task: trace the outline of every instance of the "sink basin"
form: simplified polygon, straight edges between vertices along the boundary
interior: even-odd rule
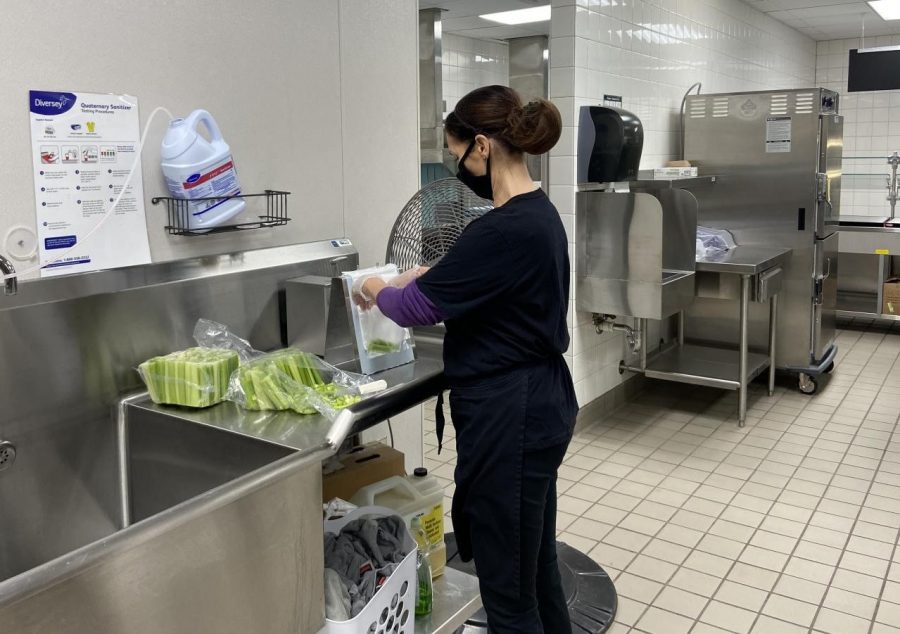
[[[224,433],[211,427],[190,424],[167,413],[139,407],[128,408],[127,421],[127,442],[124,446],[128,488],[127,495],[120,503],[128,512],[131,522],[140,521],[287,456],[294,452],[285,447],[268,443],[248,436]],[[179,414],[179,408],[171,408],[172,414]]]
[[[131,523],[140,521],[287,456],[291,450],[249,437],[223,433],[211,428],[186,424],[177,418],[139,408],[128,408],[123,442],[118,442],[115,421],[102,421],[79,433],[61,434],[44,446],[26,436],[18,445],[20,459],[0,475],[0,504],[5,510],[16,509],[13,513],[0,513],[0,582],[80,547],[112,534]],[[84,462],[77,458],[84,453],[92,454],[91,467],[85,470],[72,468]],[[64,475],[68,486],[57,488]],[[127,483],[127,495],[122,495],[122,484]]]
[[[211,631],[238,634],[254,631],[280,633],[318,631],[322,624],[323,578],[305,571],[322,569],[321,461],[332,452],[317,447],[307,452],[183,419],[184,410],[151,406],[142,395],[122,402],[117,419],[82,429],[80,452],[93,452],[90,469],[71,469],[83,455],[67,457],[60,449],[78,447],[79,435],[57,435],[44,448],[27,437],[19,444],[17,463],[0,475],[0,501],[25,500],[29,502],[18,516],[0,515],[0,539],[4,580],[0,580],[0,622],[19,634],[73,634],[126,631],[141,634]],[[42,468],[70,476],[69,485],[54,491],[40,479]],[[22,523],[38,518],[26,531]]]

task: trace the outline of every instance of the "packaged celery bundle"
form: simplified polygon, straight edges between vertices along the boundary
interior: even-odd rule
[[[300,414],[314,414],[321,411],[329,412],[344,408],[361,400],[358,391],[347,385],[340,385],[335,382],[344,378],[340,372],[324,363],[313,355],[294,349],[286,349],[261,356],[242,365],[233,376],[227,398],[248,410],[290,410]]]
[[[179,405],[188,407],[201,408],[211,406],[224,400],[228,391],[230,375],[238,368],[239,360],[238,354],[231,350],[204,348],[191,348],[189,349],[150,359],[141,364],[138,370],[148,389],[151,398],[155,403]]]

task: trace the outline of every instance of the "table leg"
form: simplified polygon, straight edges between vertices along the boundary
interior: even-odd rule
[[[743,427],[745,423],[747,404],[748,374],[748,320],[750,285],[751,276],[742,274],[741,279],[740,320],[739,378],[739,426]]]
[[[770,305],[769,326],[769,372],[768,393],[770,397],[774,394],[775,376],[775,360],[776,340],[777,306],[778,295],[776,292],[769,300]]]
[[[644,318],[639,318],[639,329],[641,340],[640,363],[642,372],[646,371],[648,355],[648,320]]]
[[[678,321],[677,325],[678,331],[678,342],[679,346],[684,346],[684,338],[685,318],[685,314],[683,310],[678,312]]]

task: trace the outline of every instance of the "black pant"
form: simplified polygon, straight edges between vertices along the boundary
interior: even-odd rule
[[[450,398],[458,454],[452,515],[460,558],[464,561],[474,558],[490,630],[496,634],[570,634],[571,628],[558,570],[556,547],[556,475],[567,449],[577,410],[568,370],[561,358],[542,365],[514,371],[470,386],[452,386]]]
[[[556,543],[556,519],[557,503],[556,488],[557,470],[566,452],[568,443],[543,450],[527,452],[523,456],[518,539],[510,539],[516,531],[510,529],[506,537],[494,529],[496,524],[506,525],[508,519],[500,515],[471,519],[471,532],[475,562],[481,586],[481,593],[491,632],[498,634],[570,634],[572,630],[558,566]]]

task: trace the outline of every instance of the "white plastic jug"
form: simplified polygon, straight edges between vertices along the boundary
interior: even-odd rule
[[[428,555],[434,577],[441,575],[446,565],[446,545],[444,539],[444,515],[443,502],[444,492],[439,480],[427,474],[427,470],[421,468],[414,470],[414,475],[405,477],[395,476],[363,487],[349,500],[356,506],[379,506],[389,508],[396,512],[409,526],[413,518],[419,517],[428,537],[429,547]]]
[[[188,117],[171,121],[161,147],[162,170],[172,197],[190,200],[201,198],[233,196],[241,192],[231,151],[213,117],[206,110],[195,110]],[[189,203],[189,228],[194,229],[204,229],[219,226],[241,213],[245,207],[245,200],[238,198],[221,200],[202,200]],[[210,135],[209,142],[196,130],[200,123],[204,124]]]

